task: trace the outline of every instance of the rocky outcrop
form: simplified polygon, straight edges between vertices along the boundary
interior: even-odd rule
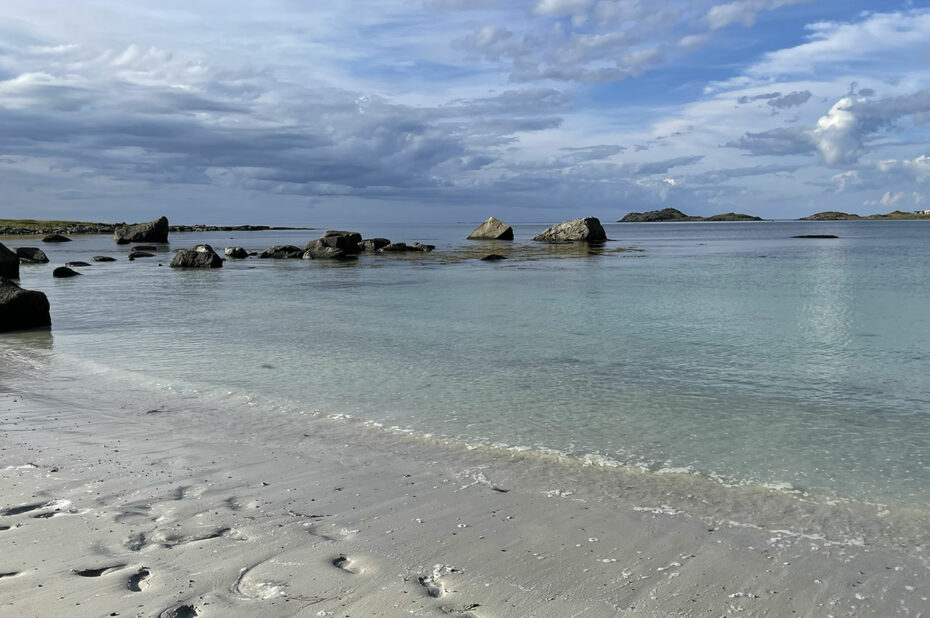
[[[504,256],[499,254],[490,254],[479,259],[482,261],[498,261],[508,259]]]
[[[800,220],[819,221],[848,220],[854,220],[863,218],[859,215],[837,211],[822,211],[800,219]]]
[[[114,239],[117,244],[125,244],[143,242],[168,243],[169,223],[167,218],[164,216],[154,221],[120,226],[114,232]]]
[[[513,240],[514,236],[512,227],[492,216],[486,221],[477,227],[467,238],[473,240]]]
[[[91,259],[95,262],[111,262],[118,261],[114,258],[109,256],[95,256]]]
[[[43,237],[42,241],[48,243],[56,243],[71,242],[71,239],[59,234],[51,234]]]
[[[701,218],[699,220],[707,222],[720,222],[743,221],[763,221],[763,218],[742,213],[728,212],[730,213],[717,214]]]
[[[75,271],[68,267],[62,266],[54,269],[53,274],[53,278],[68,278],[78,276],[82,273],[80,273]]]
[[[354,254],[348,254],[345,250],[325,244],[324,239],[317,239],[308,243],[302,255],[302,259],[339,259],[346,258],[350,256],[354,257]]]
[[[430,252],[436,249],[434,245],[423,244],[416,242],[409,245],[402,242],[392,243],[379,249],[378,252],[385,252],[389,253],[400,252]]]
[[[20,257],[15,253],[0,242],[0,277],[5,277],[9,279],[18,279],[19,275]]]
[[[0,275],[0,332],[6,332],[47,326],[51,325],[49,301],[44,293],[37,291],[24,290],[12,281]]]
[[[725,213],[712,215],[707,217],[695,216],[690,216],[674,208],[665,208],[665,209],[642,212],[631,212],[618,221],[622,223],[631,222],[683,222],[687,221],[710,222],[744,221],[762,221],[762,218],[741,213]]]
[[[265,250],[257,256],[260,258],[267,259],[292,259],[301,258],[305,250],[293,245],[276,245]]]
[[[379,238],[375,238],[362,240],[359,244],[360,250],[364,252],[375,252],[382,248],[391,244],[390,239],[378,237]]]
[[[568,221],[552,226],[533,239],[539,241],[556,243],[563,242],[577,242],[602,243],[607,240],[606,234],[599,220],[593,217],[589,217]]]
[[[182,249],[177,251],[170,264],[171,268],[220,268],[223,264],[223,260],[214,250],[210,245],[205,244],[195,246],[193,249]]]
[[[248,258],[249,254],[247,250],[239,246],[234,247],[225,247],[224,253],[228,258],[237,259],[243,259]]]
[[[49,258],[40,248],[26,247],[20,247],[15,250],[21,264],[36,264],[49,263]]]
[[[363,240],[361,234],[354,232],[335,230],[329,230],[324,232],[320,239],[310,241],[305,248],[305,251],[319,251],[318,247],[328,247],[340,251],[344,254],[356,254],[362,251],[358,244]]]

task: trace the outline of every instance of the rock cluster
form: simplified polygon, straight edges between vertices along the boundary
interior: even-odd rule
[[[606,234],[599,220],[593,217],[588,217],[568,221],[552,226],[534,238],[533,240],[553,243],[568,242],[604,243],[607,239]]]
[[[4,277],[0,276],[0,332],[6,332],[47,326],[51,325],[49,301],[44,293],[37,291],[24,290],[15,283]]]
[[[144,242],[168,243],[169,223],[167,218],[164,216],[154,221],[129,225],[123,225],[115,229],[114,234],[114,239],[117,244],[124,244]]]

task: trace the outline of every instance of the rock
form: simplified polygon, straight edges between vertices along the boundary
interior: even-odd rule
[[[11,250],[0,242],[0,276],[12,279],[19,279],[19,274],[20,259],[17,253]]]
[[[380,248],[377,252],[405,252],[409,250],[406,243],[400,242],[395,243],[391,243]]]
[[[47,326],[51,325],[49,301],[44,293],[37,291],[24,290],[7,278],[0,276],[0,332],[5,332]]]
[[[15,250],[21,264],[32,264],[49,263],[49,258],[40,248],[24,247],[20,247]]]
[[[280,245],[276,246],[273,246],[260,253],[258,257],[260,258],[283,259],[293,259],[302,257],[305,250],[292,245]]]
[[[88,263],[81,261],[74,261],[72,262],[68,262],[67,261],[66,266],[74,268],[81,267],[88,267],[92,265]]]
[[[242,247],[237,246],[235,247],[225,247],[224,253],[227,257],[235,259],[244,259],[249,256],[249,252]]]
[[[494,217],[489,217],[489,219],[477,227],[467,238],[474,240],[513,240],[514,236],[512,227]]]
[[[214,250],[209,244],[196,245],[193,249],[182,249],[177,251],[170,264],[171,268],[220,268],[223,264],[223,260]]]
[[[59,234],[52,234],[45,236],[41,241],[49,243],[54,243],[71,242],[71,239]]]
[[[157,220],[150,222],[119,226],[114,232],[114,239],[117,244],[126,244],[138,242],[168,243],[169,223],[167,218],[163,216]]]
[[[427,244],[422,244],[418,242],[414,242],[413,244],[408,246],[408,250],[415,251],[430,252],[434,250],[436,246]]]
[[[91,259],[95,262],[111,262],[118,261],[114,258],[109,256],[95,256]]]
[[[134,249],[128,253],[128,259],[131,261],[137,258],[141,258],[154,257],[154,254],[149,252],[143,251],[139,251]]]
[[[384,247],[391,244],[390,240],[386,238],[382,238],[367,239],[363,240],[359,243],[359,247],[362,251],[375,252]]]
[[[347,252],[342,249],[326,245],[323,239],[318,239],[311,241],[306,245],[305,250],[302,255],[302,259],[337,259],[347,257]]]
[[[53,273],[53,277],[58,278],[68,278],[78,276],[82,274],[67,267],[63,266],[54,269]]]
[[[158,247],[151,245],[137,245],[132,248],[132,251],[139,251],[143,252],[150,251],[158,251]]]
[[[590,243],[604,243],[607,239],[606,234],[598,218],[588,217],[564,222],[548,228],[533,239],[537,241],[552,242],[552,243],[582,241]]]
[[[352,254],[361,252],[359,244],[362,240],[361,234],[354,232],[334,230],[325,231],[319,240],[309,242],[305,248],[305,251],[315,250],[310,245],[318,246],[320,245],[339,250],[347,254]]]
[[[482,261],[498,261],[507,259],[505,256],[497,254],[490,254],[486,256],[479,259]]]
[[[793,236],[793,238],[808,239],[835,239],[840,238],[836,235],[824,234],[811,234],[809,235],[799,235]]]

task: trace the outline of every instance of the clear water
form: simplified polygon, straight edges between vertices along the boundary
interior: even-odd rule
[[[169,270],[170,253],[129,263],[109,236],[77,237],[73,243],[43,246],[53,263],[22,268],[22,286],[48,293],[54,325],[50,335],[14,334],[0,335],[0,354],[40,344],[61,359],[117,368],[188,388],[214,388],[287,402],[298,408],[348,414],[394,426],[474,444],[496,444],[567,453],[581,458],[660,469],[682,469],[730,483],[786,484],[812,493],[925,509],[930,502],[930,222],[893,222],[616,224],[605,226],[613,241],[599,254],[560,248],[519,249],[511,259],[493,264],[474,257],[526,245],[546,225],[518,224],[514,243],[479,243],[463,240],[475,225],[374,226],[356,229],[365,235],[436,244],[437,252],[414,259],[369,255],[350,265],[286,259],[231,261],[217,271]],[[273,244],[303,244],[319,232],[174,233],[172,249],[201,243],[262,249]],[[50,276],[54,266],[100,254],[118,256],[120,261],[81,269],[83,277],[58,281]],[[837,233],[837,240],[793,239],[793,234]],[[36,240],[4,239],[7,246],[36,246]],[[638,247],[642,252],[616,252],[619,247]]]

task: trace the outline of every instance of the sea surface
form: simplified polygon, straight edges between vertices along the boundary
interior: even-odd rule
[[[52,263],[21,266],[21,286],[46,292],[52,306],[52,330],[0,335],[0,382],[10,384],[13,359],[32,358],[59,395],[81,387],[82,374],[143,381],[185,393],[237,395],[274,413],[310,412],[363,419],[390,430],[443,439],[473,447],[499,447],[561,454],[594,464],[687,474],[729,485],[759,485],[799,492],[813,499],[862,501],[925,514],[930,510],[930,221],[606,224],[610,242],[600,249],[539,245],[530,239],[549,224],[515,224],[515,242],[466,241],[475,224],[353,226],[366,237],[435,244],[436,252],[411,256],[363,255],[355,262],[247,259],[210,271],[169,269],[171,251],[129,262],[110,236],[84,236],[56,246],[25,238],[3,238],[7,246],[42,246]],[[206,242],[219,249],[237,244],[256,251],[275,244],[304,245],[321,231],[220,232],[172,234],[171,250]],[[81,278],[52,279],[54,266],[107,254],[119,260],[80,269]],[[491,263],[476,259],[488,253],[509,254],[510,259]],[[839,239],[796,239],[796,234],[836,234]]]

